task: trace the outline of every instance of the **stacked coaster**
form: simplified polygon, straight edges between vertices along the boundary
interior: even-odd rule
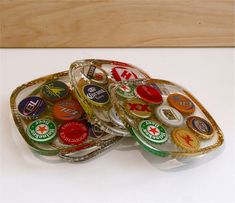
[[[163,157],[170,156],[193,156],[205,153],[220,146],[223,141],[223,135],[217,124],[203,106],[188,92],[179,86],[170,82],[156,79],[147,79],[149,80],[144,80],[124,82],[115,86],[111,91],[111,95],[112,101],[115,105],[116,111],[127,128],[132,135],[140,144],[143,148],[152,153]],[[132,97],[128,98],[120,94],[120,90],[123,86],[132,89]]]
[[[11,103],[14,119],[24,139],[33,149],[44,155],[55,155],[70,161],[81,161],[89,159],[99,154],[111,146],[123,137],[131,136],[148,152],[164,157],[194,156],[206,153],[220,146],[223,142],[223,134],[214,120],[202,105],[185,89],[171,82],[157,79],[152,79],[142,70],[132,65],[121,62],[105,60],[89,59],[77,61],[71,64],[68,77],[68,72],[59,73],[32,81],[17,88],[11,96]]]
[[[122,138],[122,137],[110,134],[102,130],[96,125],[89,122],[87,118],[86,114],[74,95],[70,82],[68,74],[68,70],[67,72],[58,73],[41,78],[22,85],[13,92],[11,98],[11,108],[15,122],[22,136],[32,149],[43,155],[59,157],[66,160],[74,162],[84,161],[93,157],[108,149],[109,148]]]

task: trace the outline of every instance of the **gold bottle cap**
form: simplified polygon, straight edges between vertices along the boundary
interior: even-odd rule
[[[174,143],[179,147],[189,152],[195,151],[199,149],[200,145],[198,138],[189,130],[184,128],[177,128],[173,130],[171,136]]]
[[[125,106],[126,110],[128,113],[129,114],[136,117],[143,118],[147,118],[151,117],[152,113],[152,111],[149,105],[143,101],[142,101],[139,99],[131,99],[133,100],[128,100],[125,102]]]
[[[188,127],[194,132],[202,139],[208,139],[212,138],[214,134],[213,133],[213,129],[210,123],[204,119],[200,117],[196,116],[192,116],[188,118],[186,122]]]

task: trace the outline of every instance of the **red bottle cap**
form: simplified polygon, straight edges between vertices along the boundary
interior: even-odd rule
[[[112,72],[112,74],[113,76],[116,81],[131,80],[138,79],[138,75],[131,69],[127,67],[116,66],[118,67],[114,67],[111,72]]]
[[[77,145],[83,142],[87,139],[88,135],[88,127],[85,121],[73,121],[63,124],[59,129],[59,136],[61,141],[66,144],[71,145]]]
[[[149,85],[138,85],[135,90],[135,92],[139,98],[140,97],[143,100],[147,102],[157,104],[161,104],[163,101],[163,99],[159,91],[155,88]]]

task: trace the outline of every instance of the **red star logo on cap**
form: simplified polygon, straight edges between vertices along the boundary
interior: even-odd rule
[[[155,127],[150,127],[149,133],[150,132],[155,135],[158,131]]]
[[[121,89],[124,91],[128,90],[128,87],[124,85],[120,87],[122,88]]]
[[[46,131],[47,131],[45,124],[44,126],[38,126],[37,132],[38,131],[42,134]]]
[[[181,136],[183,140],[184,139],[186,143],[190,146],[192,146],[190,142],[193,141],[189,135],[185,135],[187,136]]]

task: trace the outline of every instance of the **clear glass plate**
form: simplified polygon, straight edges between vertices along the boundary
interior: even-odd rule
[[[175,157],[183,157],[201,155],[211,151],[221,146],[224,140],[223,133],[213,118],[197,99],[185,89],[171,82],[157,79],[139,79],[141,80],[129,81],[124,81],[112,87],[111,92],[111,102],[114,104],[116,111],[124,124],[131,134],[139,143],[144,149],[154,154],[164,157],[170,156]],[[131,98],[127,98],[120,94],[120,87],[127,86],[133,88],[133,93]],[[174,98],[173,103],[172,102],[171,98]],[[159,113],[160,109],[164,110]]]
[[[51,156],[57,156],[63,159],[74,162],[83,161],[91,158],[110,148],[114,144],[121,139],[121,137],[102,131],[101,136],[95,138],[88,135],[88,137],[85,141],[78,145],[68,145],[61,142],[57,135],[55,139],[51,142],[47,144],[42,144],[34,141],[30,139],[26,131],[27,127],[32,121],[29,121],[22,118],[18,111],[18,105],[20,101],[29,96],[40,96],[40,91],[43,86],[47,83],[55,80],[64,82],[68,86],[70,90],[70,94],[68,98],[75,98],[72,92],[69,78],[68,71],[62,72],[50,75],[31,81],[16,88],[13,92],[10,99],[10,103],[13,117],[16,125],[20,133],[23,138],[32,149],[42,155]],[[47,109],[42,117],[51,118],[57,125],[57,130],[62,123],[62,122],[53,119],[51,110],[53,103],[47,101]],[[81,119],[87,120],[85,114]],[[94,127],[94,125],[89,125],[89,128]]]
[[[120,81],[129,81],[138,79],[143,78],[150,78],[145,72],[138,68],[132,65],[126,63],[115,61],[95,59],[87,59],[76,61],[71,64],[69,73],[72,86],[75,94],[80,103],[83,107],[87,114],[91,123],[96,124],[103,130],[108,133],[115,134],[119,136],[130,136],[130,134],[121,121],[116,113],[110,98],[109,90],[114,84]]]

